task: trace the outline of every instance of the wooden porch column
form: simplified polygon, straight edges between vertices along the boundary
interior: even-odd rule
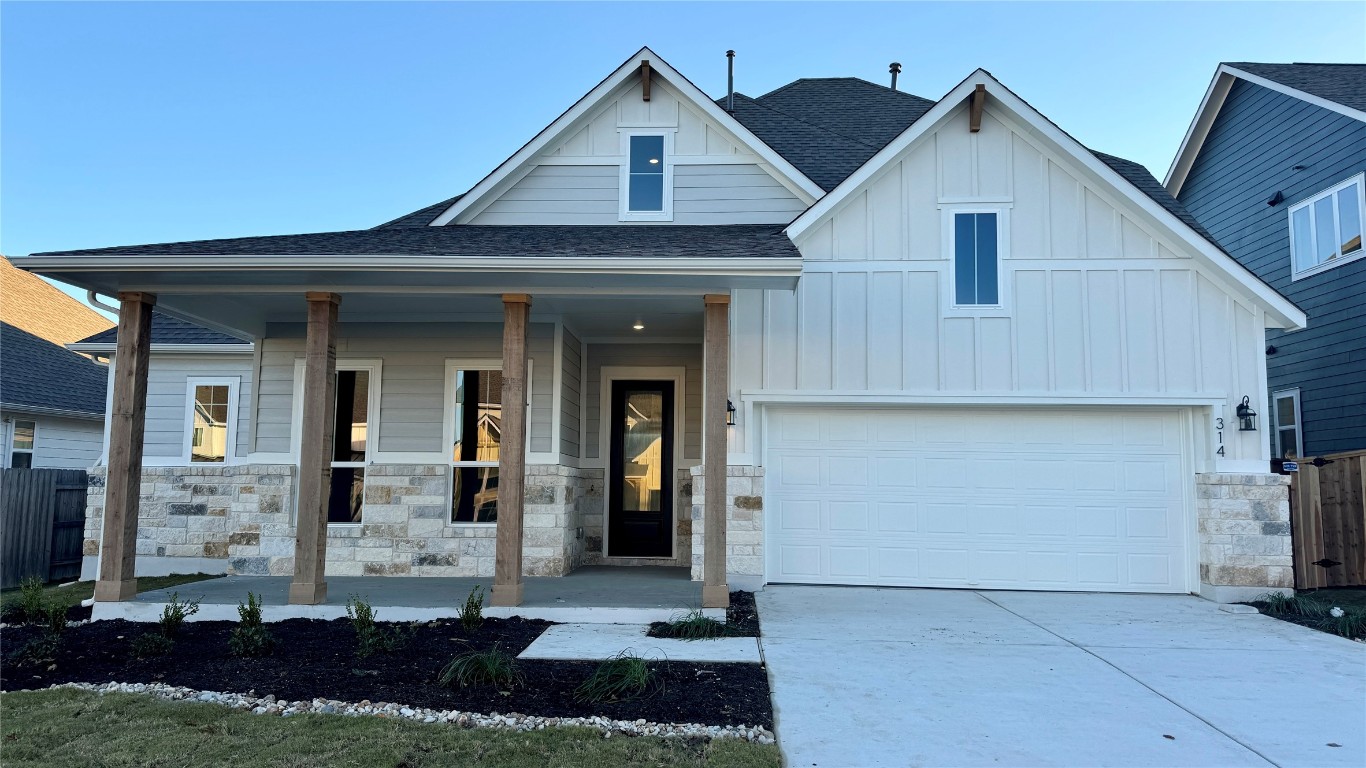
[[[334,293],[309,292],[305,294],[307,302],[307,320],[302,419],[300,441],[297,520],[294,571],[289,593],[289,604],[316,605],[326,602],[325,562],[328,510],[335,425],[336,326],[340,296]]]
[[[705,316],[704,361],[704,400],[702,405],[704,505],[703,570],[704,581],[702,599],[704,608],[723,608],[729,606],[729,591],[727,583],[727,550],[726,477],[728,442],[726,415],[728,394],[729,314],[730,295],[726,294],[704,295]]]
[[[505,294],[503,298],[505,313],[503,333],[501,423],[499,453],[495,565],[495,576],[490,603],[494,606],[519,606],[523,598],[522,563],[526,436],[527,366],[527,335],[531,297],[525,294]]]
[[[130,599],[137,593],[135,570],[147,393],[152,309],[157,299],[153,294],[134,292],[121,292],[115,364],[101,554],[94,598],[99,601],[121,601]]]

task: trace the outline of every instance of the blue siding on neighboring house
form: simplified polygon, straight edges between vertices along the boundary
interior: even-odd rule
[[[1306,312],[1309,327],[1292,333],[1268,330],[1268,343],[1278,350],[1267,359],[1270,391],[1300,388],[1302,432],[1306,456],[1366,448],[1366,258],[1292,282],[1288,214],[1290,206],[1366,169],[1366,123],[1239,79],[1234,83],[1178,197],[1229,252]],[[1266,202],[1279,190],[1286,201],[1271,208]]]

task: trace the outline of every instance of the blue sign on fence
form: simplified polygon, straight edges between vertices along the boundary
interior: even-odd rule
[[[1284,471],[1289,472],[1298,472],[1298,463],[1291,461],[1285,461],[1282,466]]]

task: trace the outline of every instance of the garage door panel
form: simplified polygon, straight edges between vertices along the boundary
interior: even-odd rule
[[[1187,506],[1178,414],[1026,412],[831,408],[798,419],[781,410],[771,416],[768,453],[769,581],[937,586],[1187,592]],[[827,442],[826,436],[867,434],[865,444]],[[1078,435],[1104,434],[1079,442]]]

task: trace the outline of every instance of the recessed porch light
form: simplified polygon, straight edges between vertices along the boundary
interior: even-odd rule
[[[644,329],[644,324],[638,319],[632,326],[633,329],[639,331]]]

